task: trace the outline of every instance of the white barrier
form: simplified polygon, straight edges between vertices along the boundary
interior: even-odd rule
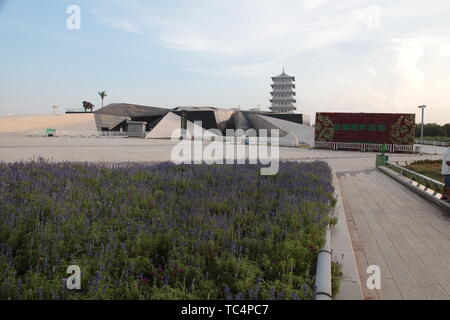
[[[440,146],[447,147],[449,143],[450,142],[439,141],[421,140],[416,140],[415,143],[418,144],[431,145],[436,146]]]
[[[56,130],[54,134],[55,137],[60,137],[83,138],[89,138],[110,137],[128,137],[127,132],[100,131],[96,131],[74,130]],[[27,136],[38,137],[47,137],[48,135],[45,130],[34,130],[26,133]]]
[[[334,142],[314,141],[314,147],[317,148],[337,150],[350,150],[369,151],[373,151],[377,152],[381,150],[383,144],[360,143],[340,142]],[[396,153],[394,152],[415,153],[414,145],[405,145],[385,144],[386,148],[387,148],[386,152]]]
[[[316,141],[315,140],[313,144],[315,148],[333,149],[334,151],[335,147],[335,143],[333,142]]]

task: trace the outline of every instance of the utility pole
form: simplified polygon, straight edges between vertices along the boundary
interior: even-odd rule
[[[426,105],[420,105],[422,106],[417,107],[421,109],[422,116],[421,129],[421,141],[423,141],[424,135],[423,137],[424,131],[424,110],[426,107]]]
[[[181,115],[181,140],[185,139],[187,136],[187,112],[184,110],[182,110]]]

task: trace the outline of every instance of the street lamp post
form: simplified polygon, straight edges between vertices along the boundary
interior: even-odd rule
[[[426,105],[422,105],[417,108],[420,108],[422,111],[422,116],[421,131],[421,141],[423,141],[424,125],[424,110],[426,107]]]
[[[187,113],[184,109],[181,113],[181,140],[185,139],[187,136]]]

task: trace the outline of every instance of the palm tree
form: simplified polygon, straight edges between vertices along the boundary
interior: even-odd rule
[[[102,109],[103,107],[103,101],[104,99],[107,95],[105,91],[101,91],[103,92],[98,92],[98,93],[100,96],[102,100]]]

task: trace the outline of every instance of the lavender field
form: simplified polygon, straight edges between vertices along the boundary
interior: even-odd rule
[[[331,220],[331,209],[335,202],[331,180],[331,170],[325,162],[296,163],[283,162],[276,176],[261,176],[257,165],[175,165],[170,163],[106,165],[84,163],[51,163],[44,161],[22,163],[0,164],[0,299],[312,299],[315,268],[317,254],[324,241],[324,230]],[[67,266],[76,264],[81,267],[81,290],[67,290],[65,281]]]

